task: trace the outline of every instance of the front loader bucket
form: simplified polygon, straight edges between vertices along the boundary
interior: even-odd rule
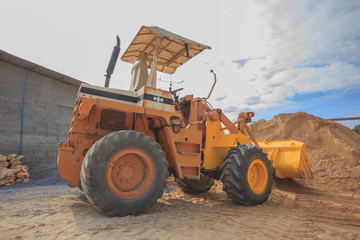
[[[258,144],[268,155],[269,160],[272,161],[273,166],[275,170],[275,176],[279,178],[311,178],[313,177],[308,160],[304,143],[293,140],[283,140],[269,141],[259,141]]]

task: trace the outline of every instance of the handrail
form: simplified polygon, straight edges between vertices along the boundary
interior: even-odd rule
[[[217,80],[215,72],[211,69],[210,72],[213,73],[214,77],[214,83],[212,87],[210,92],[209,93],[208,97],[204,99],[206,100],[210,97],[213,90],[216,84]]]
[[[211,68],[210,72],[213,73],[214,77],[214,82],[212,87],[210,91],[208,96],[206,98],[202,97],[203,98],[197,98],[192,101],[200,101],[204,100],[204,101],[206,105],[206,100],[210,98],[208,97],[210,97],[213,90],[216,84],[217,80],[216,75],[212,69]]]

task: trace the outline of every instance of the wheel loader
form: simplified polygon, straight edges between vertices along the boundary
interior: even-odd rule
[[[158,71],[171,74],[179,67],[204,50],[210,47],[157,27],[142,26],[137,34],[121,58],[124,62],[132,63],[130,90],[108,88],[110,77],[120,49],[120,40],[114,50],[107,73],[105,87],[101,87],[82,84],[79,89],[73,113],[67,142],[60,142],[57,163],[60,174],[70,187],[79,187],[93,206],[104,214],[111,216],[138,215],[156,203],[163,193],[169,175],[173,175],[176,181],[186,193],[202,193],[208,191],[214,183],[214,179],[222,181],[224,190],[234,203],[249,205],[261,204],[267,201],[271,192],[273,177],[284,178],[305,178],[312,177],[304,143],[293,140],[257,141],[247,125],[254,116],[254,112],[240,112],[236,121],[232,122],[221,109],[214,109],[208,101],[216,83],[216,74],[211,70],[214,81],[208,97],[194,97],[194,95],[179,96],[180,89],[166,91],[156,88]]]

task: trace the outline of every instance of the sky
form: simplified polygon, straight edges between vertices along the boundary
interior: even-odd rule
[[[37,0],[0,0],[0,49],[12,54],[93,85],[103,86],[105,71],[118,34],[121,39],[121,56],[142,25],[157,26],[195,41],[211,46],[213,50],[206,50],[183,65],[172,75],[158,73],[158,87],[168,90],[170,80],[184,83],[174,84],[173,88],[184,88],[180,95],[193,94],[197,97],[207,96],[213,83],[213,77],[209,69],[214,70],[217,75],[218,82],[209,101],[215,107],[221,108],[232,120],[236,119],[238,113],[244,111],[255,111],[255,121],[261,119],[269,120],[276,114],[302,111],[324,118],[360,117],[360,0],[290,1],[251,1],[247,0],[221,1],[169,1],[161,0],[141,1],[117,1],[65,0],[59,1]],[[131,76],[131,64],[119,60],[110,83],[111,88],[129,89]],[[360,121],[343,121],[341,123],[351,128]]]

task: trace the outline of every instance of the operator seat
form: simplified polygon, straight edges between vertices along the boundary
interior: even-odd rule
[[[133,66],[131,72],[132,77],[131,78],[130,91],[136,91],[145,86],[148,79],[148,68],[146,63],[147,55],[145,52],[138,57]]]

